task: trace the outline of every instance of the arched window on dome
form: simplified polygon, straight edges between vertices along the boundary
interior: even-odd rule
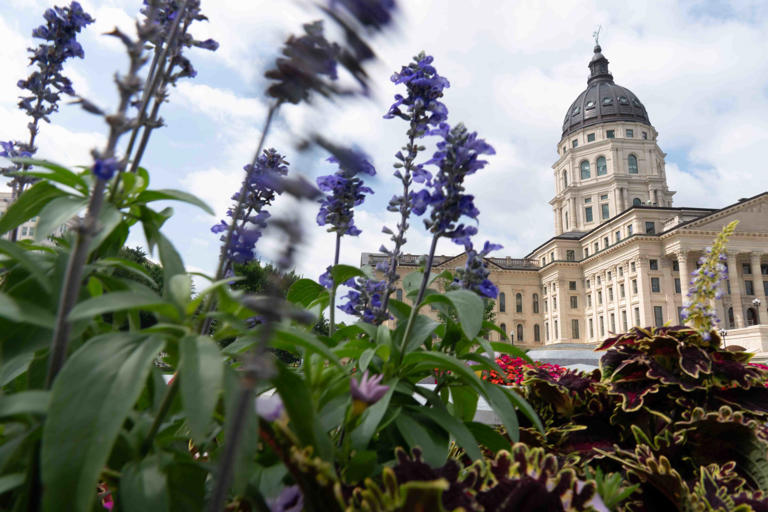
[[[635,155],[630,154],[628,158],[628,164],[629,174],[638,174],[638,168],[637,159]]]
[[[538,294],[534,293],[532,299],[533,313],[537,314],[538,312],[539,314],[539,298]]]
[[[515,300],[516,304],[516,312],[518,313],[522,313],[523,311],[523,303],[522,294],[517,292]]]
[[[598,157],[596,162],[597,170],[597,175],[599,176],[608,174],[607,173],[607,166],[605,157],[601,156],[599,157]]]
[[[642,204],[642,203],[641,199],[636,197],[636,198],[633,199],[632,204],[634,206],[641,206]]]
[[[506,338],[507,336],[506,325],[505,323],[501,323],[500,326],[500,328],[503,332],[504,334],[500,336],[502,340]]]
[[[517,338],[518,342],[522,342],[523,340],[523,328],[522,324],[518,324],[517,327]]]
[[[586,160],[584,160],[580,163],[581,179],[588,179],[591,177],[590,166],[589,162]]]
[[[568,177],[567,172],[565,169],[562,174],[562,179],[563,187],[564,189],[568,187]]]
[[[534,341],[536,342],[540,342],[541,340],[540,327],[538,324],[535,324],[534,327]]]
[[[505,298],[505,294],[506,293],[503,292],[499,293],[499,311],[501,312],[505,312],[506,310]]]

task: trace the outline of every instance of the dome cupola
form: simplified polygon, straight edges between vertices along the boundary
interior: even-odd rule
[[[587,87],[576,99],[571,105],[566,113],[563,125],[563,137],[586,127],[608,122],[623,121],[637,122],[651,126],[650,122],[645,108],[634,93],[627,89],[614,83],[613,77],[608,68],[609,61],[602,53],[600,45],[595,45],[594,54],[589,64],[590,74],[587,83]]]

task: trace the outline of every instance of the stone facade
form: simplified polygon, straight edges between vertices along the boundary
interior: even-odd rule
[[[726,340],[756,352],[768,352],[768,191],[721,209],[673,207],[673,194],[667,185],[663,152],[657,143],[657,132],[650,124],[644,107],[630,91],[614,84],[600,49],[596,47],[587,88],[567,111],[562,137],[557,146],[558,158],[552,167],[555,179],[555,197],[550,201],[554,215],[554,236],[522,258],[487,258],[492,280],[501,291],[495,305],[496,321],[516,344],[536,346],[558,343],[593,343],[634,326],[657,326],[683,323],[680,316],[691,275],[698,260],[725,224],[738,219],[739,224],[728,246],[729,278],[722,298],[716,305],[722,328],[727,330]],[[464,265],[465,255],[436,257],[436,270],[451,269]],[[418,267],[418,256],[405,254],[399,264],[401,276]],[[385,255],[363,253],[362,264],[376,265]],[[629,104],[623,115],[613,108],[612,102]],[[598,100],[606,107],[592,113]]]

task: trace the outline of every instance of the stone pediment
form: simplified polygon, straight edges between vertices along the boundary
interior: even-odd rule
[[[743,233],[753,233],[768,234],[768,192],[752,199],[730,206],[682,226],[682,230],[705,231],[719,231],[726,225],[735,220],[739,221],[736,231]]]

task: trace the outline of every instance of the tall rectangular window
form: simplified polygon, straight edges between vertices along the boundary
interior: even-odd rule
[[[585,207],[585,221],[588,222],[593,222],[593,217],[592,208],[590,205],[589,207]]]
[[[634,136],[633,129],[626,129],[626,134],[627,138],[633,138]]]
[[[611,332],[616,332],[615,314],[611,312],[610,316],[610,320]]]
[[[625,286],[623,283],[619,285],[620,297],[620,298],[624,298],[625,296]]]
[[[603,238],[603,242],[604,248],[607,248],[609,245],[609,239],[607,236]]]
[[[608,293],[608,298],[609,302],[613,302],[614,298],[613,292],[613,288],[611,287],[610,287],[607,289]]]
[[[663,318],[663,310],[662,306],[653,306],[654,318],[655,323],[655,327],[662,327],[664,323]]]
[[[742,266],[743,274],[745,275],[749,275],[752,273],[751,270],[751,265],[748,263],[743,263]]]
[[[623,266],[619,266],[618,269],[618,275],[619,277],[623,277]]]
[[[762,275],[768,275],[768,264],[761,264],[760,266]]]
[[[681,282],[680,278],[675,278],[674,281],[675,293],[680,294],[681,292]]]
[[[598,242],[594,242],[593,248],[594,246],[594,251],[595,253],[599,252],[599,244]]]
[[[587,279],[585,282],[586,289],[590,289],[591,286],[590,279]]]
[[[588,319],[589,329],[589,334],[590,338],[593,338],[594,336],[594,330],[593,319],[591,318]]]
[[[558,338],[559,336],[558,321],[556,319],[554,322],[554,329],[553,336],[554,338]]]
[[[615,130],[607,130],[606,135],[606,137],[610,139],[615,138]]]
[[[634,322],[635,326],[639,326],[640,324],[640,317],[639,308],[637,307],[635,308],[634,309]]]
[[[546,341],[549,341],[550,337],[549,325],[548,322],[545,322],[545,337]]]
[[[600,291],[596,292],[598,293],[597,298],[598,296],[598,305],[602,305],[603,301],[602,296],[602,292]]]
[[[599,326],[600,336],[604,336],[605,335],[604,330],[604,318],[605,317],[601,316],[599,318]]]
[[[638,288],[637,281],[638,280],[634,279],[632,281],[632,293],[636,295],[638,292]]]
[[[642,137],[643,139],[647,139],[648,137],[648,135],[646,131],[643,131],[642,133]]]
[[[658,260],[656,259],[650,259],[649,262],[649,266],[650,270],[654,270],[655,271],[659,269]]]
[[[764,281],[763,282],[764,293],[767,297],[768,295],[768,280],[766,280]]]
[[[578,141],[577,139],[573,139],[572,142],[572,147],[575,148],[578,146]]]
[[[573,250],[567,250],[566,253],[566,260],[569,261],[575,261],[575,251]]]
[[[672,263],[672,270],[676,272],[679,272],[679,262],[676,258]]]
[[[601,218],[604,219],[608,219],[610,216],[609,209],[609,205],[607,204],[601,204]]]
[[[577,339],[580,337],[579,328],[579,321],[576,319],[572,319],[571,323],[572,325],[572,338]]]
[[[570,305],[571,309],[577,309],[578,307],[578,297],[576,296],[570,296]]]
[[[627,232],[628,236],[631,236],[633,233],[633,225],[631,224],[627,226]]]
[[[592,296],[593,295],[589,294],[586,296],[587,300],[587,307],[592,307]]]
[[[656,277],[652,277],[651,280],[651,291],[655,293],[659,293],[661,291],[660,288],[660,278]]]
[[[618,243],[621,239],[621,231],[616,231],[615,234],[615,242]]]
[[[647,234],[655,234],[655,223],[653,222],[647,221],[649,222],[645,222],[645,230]]]
[[[610,281],[612,280],[612,273],[611,271],[607,271],[607,280]]]
[[[751,280],[745,280],[745,294],[748,295],[755,295],[754,290],[753,281]]]
[[[677,310],[678,318],[678,322],[680,325],[684,325],[684,320],[682,315],[684,307],[678,307]]]
[[[634,261],[630,263],[630,271],[634,273],[636,270],[636,266]]]
[[[626,310],[622,310],[621,315],[622,313],[622,322],[623,330],[626,332],[628,329],[628,325],[627,312]]]
[[[569,281],[569,290],[576,290],[576,281]]]

